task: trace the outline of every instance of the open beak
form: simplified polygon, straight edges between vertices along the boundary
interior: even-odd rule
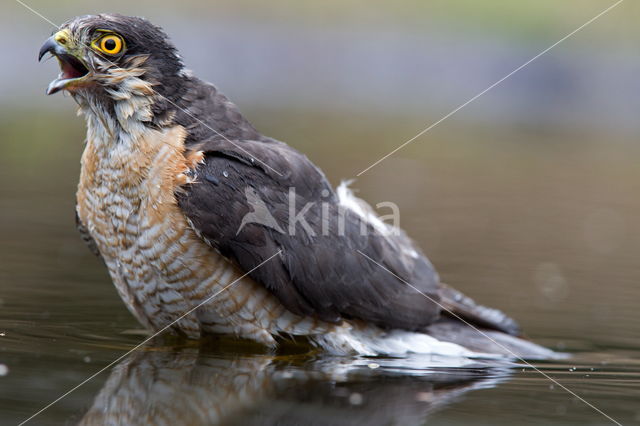
[[[53,94],[63,89],[69,89],[77,86],[86,81],[90,73],[88,68],[82,59],[79,59],[77,55],[73,54],[66,46],[60,43],[64,40],[66,45],[70,43],[65,39],[61,39],[59,35],[55,34],[45,41],[39,52],[38,60],[40,61],[45,54],[49,53],[57,58],[60,64],[61,72],[57,78],[50,83],[46,91],[47,95]]]

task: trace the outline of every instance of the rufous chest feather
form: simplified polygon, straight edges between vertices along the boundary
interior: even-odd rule
[[[202,160],[202,152],[185,156],[183,142],[185,135],[184,128],[176,127],[163,131],[147,130],[136,138],[122,137],[116,141],[89,138],[81,162],[81,173],[77,196],[77,210],[79,218],[94,240],[118,291],[131,311],[142,323],[152,328],[169,323],[180,312],[186,312],[193,304],[191,299],[196,291],[204,293],[204,279],[199,275],[208,272],[202,265],[209,260],[212,269],[221,266],[209,257],[210,250],[194,233],[176,203],[175,192],[189,181],[188,172]],[[180,325],[191,330],[189,334],[195,334],[198,327],[194,321]]]
[[[140,243],[145,229],[160,227],[177,230],[185,225],[185,220],[177,206],[174,193],[188,181],[186,172],[202,159],[201,155],[195,154],[186,159],[183,144],[185,132],[180,126],[163,131],[149,130],[137,138],[111,143],[99,140],[89,140],[82,157],[82,167],[77,196],[79,217],[96,241],[103,256],[109,257]]]

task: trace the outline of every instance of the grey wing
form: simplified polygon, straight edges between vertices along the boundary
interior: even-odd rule
[[[224,255],[234,261],[255,280],[272,292],[286,308],[297,314],[314,316],[327,321],[337,322],[344,318],[365,320],[386,328],[421,329],[440,318],[439,277],[429,262],[403,233],[396,235],[383,235],[349,209],[344,209],[323,174],[303,155],[284,144],[276,141],[229,141],[214,139],[193,147],[206,153],[205,162],[196,169],[196,181],[177,192],[178,203],[198,234]],[[249,201],[258,196],[278,226],[243,221],[244,216],[255,213],[255,204]],[[291,208],[298,214],[306,207],[305,226],[298,222],[292,227]],[[280,255],[258,267],[280,250]]]
[[[351,211],[343,211],[336,195],[321,171],[303,155],[285,144],[259,134],[232,103],[212,85],[193,78],[191,87],[181,99],[189,112],[176,110],[176,122],[187,130],[186,147],[191,150],[203,150],[206,154],[205,163],[198,167],[196,181],[176,193],[180,207],[199,235],[246,271],[269,290],[292,312],[316,316],[329,321],[351,318],[366,320],[385,327],[420,329],[441,319],[444,312],[450,311],[467,321],[510,333],[517,333],[517,324],[499,311],[481,306],[440,284],[438,275],[428,260],[405,234],[382,235],[365,224],[365,236],[360,231],[362,221]],[[294,233],[288,227],[290,201],[296,203],[296,213],[311,203],[304,217],[316,234],[312,235],[302,227],[294,226]],[[267,220],[258,225],[254,218],[264,211],[269,213]],[[280,250],[282,255],[253,270]],[[318,231],[326,221],[329,229],[327,234]],[[343,220],[343,231],[334,231],[341,226],[339,220]],[[296,195],[288,197],[293,189]],[[257,198],[263,202],[248,201]]]
[[[80,234],[82,239],[86,244],[92,253],[97,257],[101,257],[101,255],[95,241],[91,236],[89,232],[85,226],[82,222],[76,210],[75,215],[76,227]]]

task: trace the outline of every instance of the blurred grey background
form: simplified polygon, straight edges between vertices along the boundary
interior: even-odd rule
[[[58,25],[74,15],[104,11],[143,16],[164,27],[180,50],[187,64],[201,77],[215,82],[241,104],[254,108],[337,109],[364,115],[372,113],[423,118],[426,127],[430,119],[445,114],[606,8],[613,1],[585,0],[579,2],[439,1],[366,2],[358,1],[299,2],[283,0],[269,2],[233,1],[127,2],[67,1],[53,5],[48,1],[34,0],[26,3]],[[572,37],[457,117],[455,125],[470,123],[494,126],[564,127],[629,134],[638,131],[637,115],[640,65],[638,55],[637,3],[627,2]],[[37,66],[32,58],[42,40],[54,28],[15,1],[3,2],[0,33],[7,44],[0,73],[2,107],[57,109],[70,104],[58,98],[48,99],[42,96],[43,83],[51,77],[51,67]],[[407,128],[406,135],[417,129]]]

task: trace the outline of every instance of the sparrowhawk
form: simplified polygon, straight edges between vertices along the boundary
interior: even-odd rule
[[[279,337],[304,336],[313,344],[335,353],[396,354],[415,352],[458,354],[507,354],[532,357],[548,356],[551,352],[522,338],[516,322],[497,310],[481,306],[459,292],[441,283],[433,266],[407,234],[380,221],[365,202],[355,197],[345,185],[334,190],[321,170],[296,149],[258,132],[227,97],[212,85],[201,80],[185,68],[177,50],[160,28],[141,18],[104,14],[73,18],[43,44],[39,58],[48,52],[58,59],[62,73],[48,86],[48,95],[64,90],[71,94],[88,126],[77,196],[76,222],[85,240],[104,261],[120,296],[134,316],[148,329],[159,330],[171,323],[172,332],[196,338],[205,333],[229,333],[276,347]],[[267,211],[267,221],[245,219],[259,216]],[[176,320],[199,304],[203,305],[180,320]]]

